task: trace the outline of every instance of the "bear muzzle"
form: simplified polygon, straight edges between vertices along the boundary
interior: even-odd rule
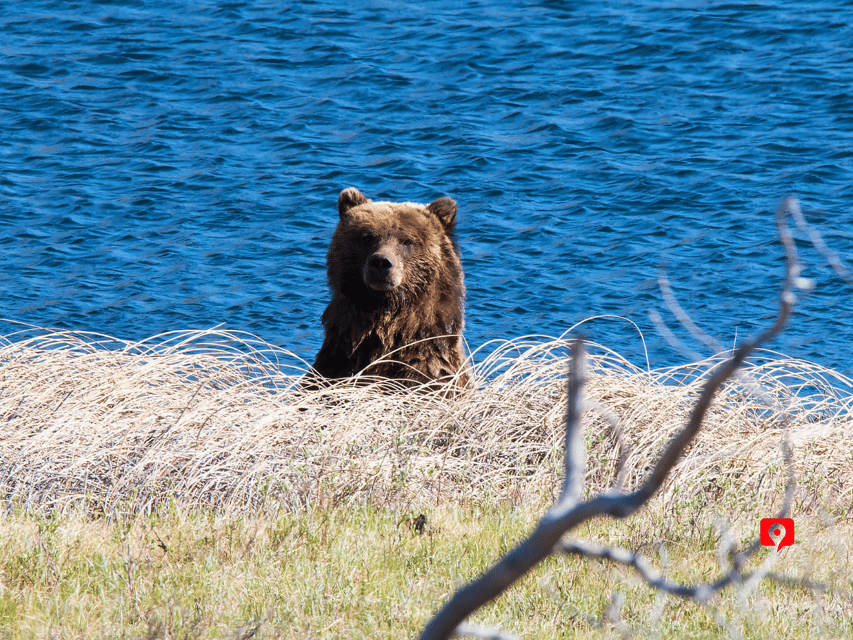
[[[389,291],[394,289],[400,285],[402,281],[402,270],[391,254],[377,252],[369,256],[365,264],[363,275],[364,283],[369,287],[377,291]]]

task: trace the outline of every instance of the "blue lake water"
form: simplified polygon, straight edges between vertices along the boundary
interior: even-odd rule
[[[807,218],[850,266],[853,254],[853,3],[827,2],[428,2],[411,5],[387,2],[191,3],[117,1],[0,3],[0,316],[16,321],[141,339],[161,332],[218,325],[251,332],[311,360],[323,337],[319,317],[328,300],[324,262],[340,189],[356,185],[370,198],[427,202],[447,194],[459,202],[458,236],[468,287],[466,338],[473,349],[492,339],[534,334],[559,335],[585,317],[610,314],[630,318],[645,335],[652,367],[683,362],[688,357],[670,347],[648,317],[654,309],[691,348],[702,349],[665,307],[657,279],[664,265],[677,298],[696,323],[727,345],[771,323],[784,265],[772,218],[783,195],[796,194]],[[799,242],[807,274],[818,287],[800,302],[791,327],[771,347],[850,373],[853,293],[804,240]],[[586,324],[586,334],[644,366],[643,342],[627,320],[602,319]]]

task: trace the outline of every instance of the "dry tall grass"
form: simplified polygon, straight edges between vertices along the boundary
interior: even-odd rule
[[[362,501],[409,506],[467,499],[552,500],[562,472],[562,445],[568,341],[535,336],[484,346],[489,354],[475,368],[479,389],[454,400],[435,392],[388,391],[388,385],[343,383],[320,391],[300,392],[297,380],[308,366],[297,357],[247,334],[216,330],[174,332],[139,342],[125,342],[99,335],[30,329],[0,339],[0,495],[6,508],[45,512],[75,508],[112,515],[137,515],[174,502],[179,508],[214,507],[227,514]],[[667,509],[720,503],[751,508],[779,503],[784,482],[780,444],[783,416],[787,415],[800,485],[795,510],[848,510],[853,499],[853,433],[850,417],[853,380],[819,366],[765,351],[751,360],[739,382],[720,392],[697,439],[651,504]],[[627,457],[626,487],[634,486],[659,450],[684,423],[706,372],[721,361],[721,357],[665,370],[643,371],[603,347],[591,345],[587,397],[618,419],[621,441],[618,445],[612,425],[592,409],[585,416],[590,452],[587,491],[598,492],[611,485],[621,450]]]

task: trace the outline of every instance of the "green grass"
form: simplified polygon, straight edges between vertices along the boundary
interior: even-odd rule
[[[72,516],[50,518],[16,515],[0,519],[0,638],[413,638],[454,589],[485,570],[530,531],[542,509],[471,503],[455,508],[438,508],[425,513],[427,524],[419,532],[415,518],[422,512],[398,512],[365,505],[283,514],[275,518],[217,517],[211,512],[182,513],[174,508],[154,517],[109,522]],[[824,581],[831,589],[821,596],[806,588],[763,582],[751,588],[728,588],[707,607],[659,595],[637,579],[630,569],[572,557],[550,558],[501,598],[476,615],[473,621],[502,627],[527,638],[592,638],[619,636],[624,629],[643,637],[684,638],[729,637],[726,624],[748,638],[853,637],[849,605],[851,585],[850,526],[822,530],[798,521],[798,544],[781,553],[773,571]],[[685,526],[683,535],[671,530],[666,541],[666,575],[690,582],[712,579],[719,573],[716,554],[718,536],[712,530],[690,534]],[[649,513],[627,522],[595,522],[577,532],[579,537],[641,549],[660,568],[660,558],[650,536],[662,516]],[[616,593],[625,596],[618,619],[605,620]],[[753,535],[758,523],[739,532],[743,542]],[[776,551],[759,549],[754,566]]]

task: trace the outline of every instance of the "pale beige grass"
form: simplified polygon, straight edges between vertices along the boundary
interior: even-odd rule
[[[6,508],[36,512],[75,509],[112,515],[137,515],[172,502],[181,508],[213,507],[228,514],[369,500],[378,505],[413,506],[482,499],[524,501],[549,499],[559,485],[567,341],[536,337],[486,345],[486,358],[474,368],[480,386],[468,395],[448,399],[437,392],[389,391],[387,385],[343,383],[320,391],[301,392],[298,379],[308,366],[293,354],[246,334],[217,330],[164,334],[143,342],[125,342],[101,336],[35,329],[0,339],[0,495]],[[763,351],[745,367],[746,375],[720,392],[702,431],[651,507],[675,511],[719,504],[728,509],[779,505],[784,479],[780,442],[786,415],[798,474],[797,510],[848,512],[853,498],[853,432],[850,420],[852,380],[825,368]],[[593,408],[585,416],[590,454],[587,489],[595,493],[612,485],[621,449],[626,457],[625,484],[635,486],[669,437],[684,424],[705,375],[722,357],[665,370],[643,371],[601,346],[591,346],[589,400],[618,419],[623,445],[618,447],[612,426]]]

